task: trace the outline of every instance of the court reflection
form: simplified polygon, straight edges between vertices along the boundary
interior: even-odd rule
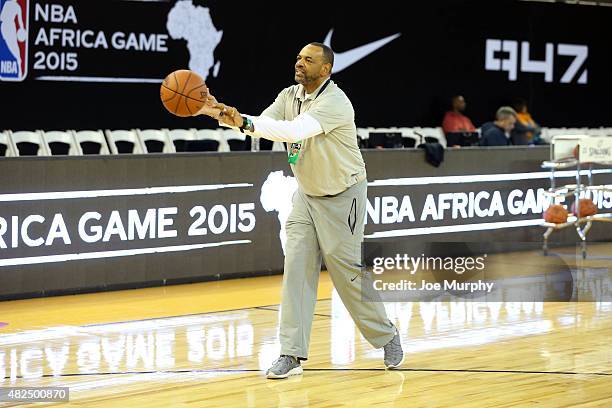
[[[182,374],[201,372],[217,373],[264,371],[279,354],[278,331],[279,311],[271,309],[247,309],[238,311],[94,325],[53,327],[0,335],[0,384],[13,384],[20,381],[67,375],[93,374],[173,372]],[[544,334],[564,329],[597,328],[609,320],[612,309],[612,302],[574,303],[510,302],[456,302],[389,303],[385,305],[389,316],[399,327],[406,353],[414,354],[438,350],[463,348]],[[382,350],[373,350],[360,335],[335,291],[330,300],[320,301],[313,327],[313,347],[317,347],[315,355],[306,365],[324,367],[349,367],[356,363],[361,367],[381,368]],[[538,350],[541,358],[552,368],[562,365],[553,361],[557,352],[542,345]],[[595,344],[592,353],[580,357],[583,365],[602,356],[604,345]]]
[[[59,376],[67,374],[87,374],[169,370],[183,367],[206,368],[199,364],[253,356],[255,342],[253,326],[249,320],[251,316],[246,312],[214,315],[157,319],[145,321],[105,324],[81,327],[59,327],[0,335],[0,381],[14,382],[19,379],[34,379],[46,376]]]

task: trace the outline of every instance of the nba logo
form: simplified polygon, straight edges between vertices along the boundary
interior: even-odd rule
[[[23,81],[27,73],[28,35],[29,24],[28,20],[29,0],[0,0],[0,80],[5,81]]]

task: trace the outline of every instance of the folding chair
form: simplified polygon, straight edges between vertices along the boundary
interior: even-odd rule
[[[145,150],[137,134],[134,130],[106,130],[105,132],[108,142],[112,154],[143,154]]]
[[[73,134],[78,147],[81,151],[83,155],[97,154],[104,155],[109,155],[110,151],[106,139],[102,130],[83,130],[79,131],[73,131]]]
[[[16,156],[15,150],[17,150],[13,144],[8,131],[0,131],[0,156],[8,157],[12,157]]]
[[[166,131],[167,130],[148,129],[144,130],[136,129],[136,132],[146,153],[177,153],[173,141],[172,143]]]
[[[47,146],[48,152],[52,155],[81,155],[82,153],[77,144],[73,134],[71,131],[43,131],[43,138]]]
[[[21,156],[48,156],[49,154],[46,144],[43,139],[42,135],[40,131],[21,131],[13,132],[9,130],[9,134],[14,146],[16,147],[16,155]]]

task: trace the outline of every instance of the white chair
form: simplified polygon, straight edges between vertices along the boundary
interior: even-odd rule
[[[364,147],[364,149],[367,145],[367,142],[369,138],[369,132],[367,128],[357,128],[357,134],[359,145],[359,147]]]
[[[370,127],[366,129],[368,129],[368,133],[388,133],[393,131],[393,128],[374,128]]]
[[[17,156],[31,155],[40,156],[48,156],[49,154],[46,144],[43,139],[42,135],[40,131],[21,131],[13,132],[9,130],[10,137],[16,149],[15,151]],[[38,145],[34,148],[29,144]]]
[[[132,130],[106,130],[105,132],[110,148],[112,154],[128,153],[137,154],[143,154],[145,150],[136,132]],[[123,143],[128,143],[132,145],[131,151],[127,151],[126,147],[130,146]]]
[[[359,136],[363,139],[367,139],[368,135],[368,129],[366,128],[358,128],[360,127],[356,128],[357,134]]]
[[[217,146],[216,151],[223,152],[227,152],[231,150],[225,139],[223,134],[223,130],[219,129],[201,129],[199,130],[195,130],[195,136],[196,140],[204,142],[208,141],[208,145],[211,142],[216,142]]]
[[[149,129],[144,130],[136,129],[136,132],[140,139],[142,145],[144,149],[145,153],[151,153],[155,152],[160,153],[176,153],[176,150],[174,144],[170,139],[168,135],[165,130]],[[160,144],[158,143],[162,143],[160,151],[158,150],[156,145]]]
[[[225,140],[229,146],[229,150],[234,151],[240,151],[244,150],[244,144],[246,139],[246,135],[238,130],[232,129],[224,129],[222,130]]]
[[[568,132],[566,128],[542,128],[542,130],[541,139],[547,143],[551,143],[552,138],[555,136],[568,134]]]
[[[414,128],[404,127],[400,128],[398,128],[398,129],[402,135],[402,139],[404,140],[404,146],[407,147],[406,139],[412,140],[414,141],[414,145],[408,147],[418,147],[422,142],[423,144],[422,138],[414,132]]]
[[[588,128],[566,128],[565,131],[567,134],[574,135],[581,135],[588,134]]]
[[[589,128],[585,133],[591,136],[603,137],[607,136],[607,135],[604,128]]]
[[[170,129],[166,131],[170,140],[174,146],[176,152],[185,152],[186,143],[189,141],[195,140],[195,129]]]
[[[3,152],[4,150],[3,156],[6,157],[12,157],[16,156],[15,150],[16,150],[9,135],[9,132],[5,131],[1,131],[0,134],[0,148]]]
[[[567,129],[562,127],[563,128],[548,128],[548,133],[551,137],[552,139],[552,136],[567,134]]]
[[[366,148],[371,148],[373,144],[378,147],[382,147],[382,144],[387,145],[392,144],[396,147],[403,147],[403,140],[395,139],[392,134],[397,133],[401,133],[399,128],[394,127],[382,128],[378,128],[368,127],[366,129],[368,134],[367,141],[365,144]]]
[[[447,146],[446,138],[443,131],[441,127],[421,127],[418,132],[423,136],[424,142],[430,143],[435,142],[440,144],[446,148]]]
[[[608,128],[600,127],[601,128],[589,129],[593,132],[592,134],[596,136],[608,137],[612,137],[612,128]]]
[[[83,130],[79,131],[73,131],[73,134],[78,147],[82,154],[92,154],[109,155],[110,151],[104,133],[100,130]],[[98,149],[96,145],[100,145]]]
[[[544,142],[546,143],[550,143],[551,136],[550,138],[549,134],[549,128],[545,127],[541,127],[540,139]]]
[[[43,138],[50,155],[81,155],[82,151],[76,142],[73,132],[69,131],[43,131]],[[67,145],[68,149],[66,151],[64,146]]]

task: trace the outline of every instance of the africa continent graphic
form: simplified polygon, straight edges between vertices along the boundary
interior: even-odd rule
[[[220,64],[218,60],[215,65],[214,55],[214,51],[221,39],[223,34],[222,30],[218,31],[212,21],[209,8],[198,6],[194,6],[191,0],[183,0],[177,2],[168,14],[166,27],[170,36],[176,40],[184,39],[187,43],[187,48],[190,55],[189,65],[189,69],[198,73],[206,80],[210,70],[214,64],[213,77],[216,77]]]
[[[298,187],[296,179],[290,176],[284,176],[283,171],[270,172],[262,187],[260,197],[260,201],[263,207],[266,212],[277,212],[280,227],[279,236],[283,253],[285,255],[287,235],[285,225],[293,207],[292,200],[293,195]]]

